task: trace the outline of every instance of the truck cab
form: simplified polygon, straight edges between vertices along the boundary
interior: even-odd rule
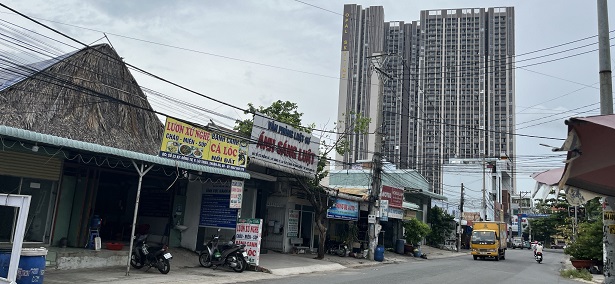
[[[479,222],[475,222],[472,234],[471,243],[471,253],[475,261],[479,258],[484,259],[488,257],[493,258],[497,261],[505,259],[506,241],[506,224],[502,222],[494,222],[483,221]]]

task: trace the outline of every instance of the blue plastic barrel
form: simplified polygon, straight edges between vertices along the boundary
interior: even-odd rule
[[[422,254],[420,246],[416,246],[418,247],[415,247],[415,249],[413,253],[414,257],[420,257]]]
[[[384,247],[382,246],[377,246],[376,250],[375,248],[374,260],[376,261],[380,261],[380,262],[384,260]]]
[[[21,251],[21,255],[19,261],[16,282],[18,284],[43,283],[44,273],[45,273],[47,249],[43,248],[23,248]],[[7,278],[11,254],[11,250],[0,250],[0,277]]]

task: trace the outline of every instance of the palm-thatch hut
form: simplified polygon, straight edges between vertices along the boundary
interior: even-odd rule
[[[243,179],[250,178],[247,173],[158,157],[164,127],[152,109],[145,95],[118,54],[109,45],[101,44],[72,52],[49,60],[27,65],[4,61],[0,66],[0,194],[17,194],[32,195],[32,201],[24,241],[39,246],[54,246],[91,247],[94,236],[98,234],[104,241],[131,242],[131,229],[150,230],[146,233],[159,236],[159,240],[171,246],[179,246],[181,232],[172,229],[173,225],[182,223],[181,207],[185,207],[188,174],[196,174],[205,179],[228,180],[232,177]],[[121,258],[90,260],[86,262],[75,260],[72,252],[65,256],[62,251],[48,255],[47,260],[58,268],[94,267],[125,264],[125,260]],[[11,208],[0,206],[0,244],[11,242],[15,228],[15,211]],[[137,225],[133,224],[137,197],[140,196]],[[99,227],[93,220],[103,218]]]
[[[0,124],[26,130],[127,150],[148,154],[157,154],[160,147],[163,125],[153,112],[145,95],[118,54],[108,44],[100,44],[39,63],[2,70],[2,85],[0,85]]]

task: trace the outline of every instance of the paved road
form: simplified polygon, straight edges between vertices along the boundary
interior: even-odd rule
[[[348,269],[340,271],[325,273],[317,273],[275,280],[257,281],[252,283],[283,283],[288,284],[311,283],[351,283],[355,284],[364,283],[439,283],[469,284],[480,283],[514,284],[561,283],[580,283],[559,277],[560,262],[564,257],[561,250],[546,250],[544,262],[540,265],[534,261],[533,254],[531,250],[507,250],[506,260],[499,261],[487,260],[473,260],[471,256],[467,256],[396,264],[391,264],[359,269]],[[480,274],[482,278],[475,278]]]

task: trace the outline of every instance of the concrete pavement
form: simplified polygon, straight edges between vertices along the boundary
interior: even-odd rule
[[[575,280],[586,283],[594,283],[598,284],[605,283],[605,279],[604,275],[600,274],[592,274],[592,281],[589,281],[577,278],[573,279]],[[562,266],[562,270],[575,269],[576,269],[572,264],[570,260],[570,256],[565,254],[564,255],[561,261]]]
[[[101,283],[127,284],[148,283],[168,283],[172,282],[191,283],[231,283],[283,278],[292,275],[316,272],[320,272],[387,264],[418,261],[428,261],[434,259],[469,255],[467,251],[459,253],[423,246],[422,251],[427,254],[428,259],[417,258],[410,256],[396,254],[392,252],[385,252],[385,258],[383,262],[379,262],[353,258],[328,255],[322,260],[314,260],[315,254],[283,254],[270,251],[266,254],[261,254],[259,273],[253,270],[247,270],[242,273],[237,273],[227,268],[214,269],[201,267],[198,262],[198,255],[188,250],[175,248],[171,251],[174,257],[171,261],[171,272],[164,276],[154,269],[147,271],[143,269],[137,270],[131,267],[129,276],[126,276],[126,267],[118,267],[65,270],[47,270],[43,282],[48,284]]]

